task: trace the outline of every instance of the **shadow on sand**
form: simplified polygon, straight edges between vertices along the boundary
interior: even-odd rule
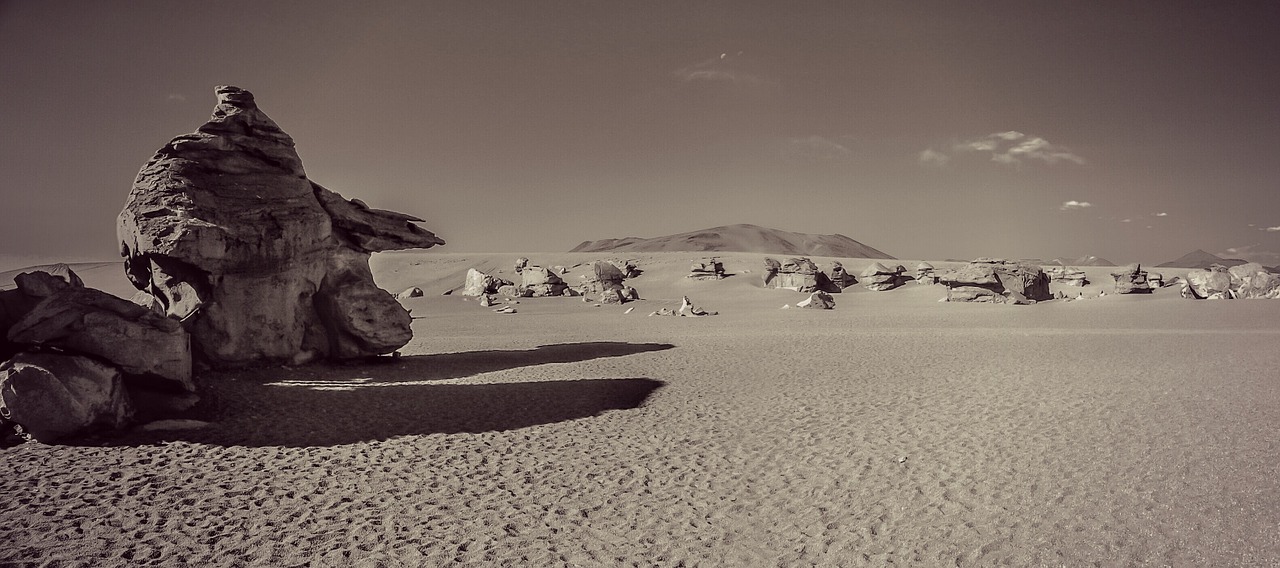
[[[472,433],[507,430],[593,416],[605,411],[637,408],[664,383],[648,378],[616,378],[480,384],[431,384],[436,381],[464,378],[483,373],[551,363],[566,363],[671,349],[671,344],[635,344],[620,342],[593,342],[541,346],[532,350],[497,350],[389,358],[354,365],[259,369],[235,372],[213,372],[202,376],[204,398],[191,417],[212,423],[204,428],[152,432],[136,430],[89,444],[135,445],[178,440],[229,446],[326,446],[387,439],[397,436],[442,433]]]

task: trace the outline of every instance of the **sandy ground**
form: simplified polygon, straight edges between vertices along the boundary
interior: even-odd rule
[[[1173,287],[1148,296],[1098,296],[1101,284],[1084,289],[1088,300],[1015,306],[945,304],[941,287],[911,284],[897,291],[840,293],[835,311],[779,310],[805,296],[759,287],[760,255],[724,255],[730,279],[702,283],[682,278],[694,253],[633,254],[646,273],[630,282],[647,299],[622,307],[596,307],[579,299],[522,299],[514,315],[498,315],[461,296],[441,296],[471,266],[508,272],[516,255],[398,253],[374,258],[379,281],[394,292],[415,284],[429,295],[412,301],[415,336],[401,358],[350,366],[285,368],[203,376],[209,394],[195,417],[211,422],[206,428],[132,433],[60,446],[27,444],[0,451],[0,564],[42,566],[495,566],[1134,566],[1280,566],[1280,301],[1182,301]],[[718,317],[645,317],[687,295]],[[605,257],[597,254],[527,254],[537,263],[569,265]],[[1106,268],[1089,269],[1095,281],[1109,282]],[[844,262],[856,275],[870,260]]]

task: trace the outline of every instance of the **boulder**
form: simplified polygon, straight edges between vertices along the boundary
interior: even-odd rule
[[[615,265],[605,261],[596,261],[590,267],[586,274],[581,275],[582,281],[578,289],[584,296],[606,292],[612,290],[623,290],[624,273]]]
[[[424,293],[421,288],[415,287],[409,287],[395,296],[399,300],[403,300],[412,298],[423,297]]]
[[[851,286],[857,283],[857,278],[845,270],[841,263],[837,261],[833,261],[829,278],[832,286],[838,291]]]
[[[374,209],[357,200],[348,200],[308,179],[292,139],[258,108],[252,94],[236,87],[217,87],[218,103],[211,118],[194,133],[175,137],[142,167],[116,223],[127,275],[134,286],[155,297],[191,333],[194,350],[211,366],[222,368],[287,363],[320,357],[338,359],[394,352],[410,339],[410,318],[392,295],[376,286],[367,265],[371,252],[435,246],[444,241],[415,225],[417,217]]]
[[[717,312],[710,312],[694,305],[690,299],[685,295],[682,299],[682,304],[677,314],[680,316],[687,316],[696,317],[716,315],[719,313]]]
[[[1163,287],[1165,285],[1163,276],[1161,273],[1153,272],[1148,272],[1147,276],[1147,280],[1150,287],[1154,289]]]
[[[465,296],[479,296],[497,292],[501,287],[513,284],[514,283],[489,275],[474,268],[470,268],[467,273],[462,293]]]
[[[937,284],[937,275],[934,266],[927,262],[921,262],[917,265],[915,278],[918,283],[925,284]]]
[[[1047,272],[1052,282],[1066,286],[1079,287],[1083,287],[1089,283],[1085,272],[1075,268],[1064,266],[1055,266],[1050,268]]]
[[[1135,263],[1120,268],[1110,273],[1115,281],[1115,292],[1122,294],[1145,293],[1150,293],[1152,290],[1147,278],[1147,272],[1141,269],[1140,263]]]
[[[642,271],[637,266],[634,260],[627,259],[625,260],[613,260],[609,261],[623,274],[623,277],[627,279],[634,278],[640,275]]]
[[[939,275],[939,281],[948,286],[947,301],[954,302],[1032,303],[1052,299],[1049,289],[1049,277],[1040,267],[1027,263],[1001,259],[979,258],[962,267]]]
[[[528,265],[521,270],[522,283],[521,287],[524,293],[522,295],[530,297],[561,296],[568,287],[559,276],[549,269],[540,266]]]
[[[529,258],[521,257],[516,259],[514,266],[515,272],[518,274],[522,273],[525,267],[529,265]]]
[[[601,304],[624,304],[627,300],[624,290],[620,288],[610,288],[602,291],[600,300]]]
[[[1193,297],[1199,299],[1232,299],[1232,275],[1226,267],[1215,264],[1209,268],[1193,270],[1187,273],[1185,280],[1187,288]]]
[[[868,289],[875,291],[882,291],[894,289],[905,283],[907,279],[904,275],[905,268],[901,266],[891,269],[878,262],[874,262],[863,271],[858,280]]]
[[[95,289],[68,287],[46,298],[8,330],[8,338],[12,343],[28,346],[54,347],[64,351],[99,357],[117,366],[124,372],[140,380],[163,385],[174,390],[193,392],[192,363],[189,338],[180,323],[133,303]]]
[[[1273,299],[1280,298],[1280,275],[1271,273],[1268,269],[1257,263],[1247,263],[1242,265],[1233,266],[1227,270],[1230,275],[1233,294],[1237,299]]]
[[[686,277],[701,280],[718,280],[725,277],[723,265],[719,259],[714,257],[710,257],[697,260],[693,262],[690,269],[690,274]]]
[[[834,299],[829,293],[822,291],[815,291],[806,299],[796,303],[796,307],[814,309],[833,309],[835,305]]]
[[[0,416],[21,426],[35,440],[47,443],[69,436],[85,434],[98,429],[117,429],[126,425],[133,419],[134,411],[120,374],[116,369],[87,357],[47,353],[22,353],[0,364]]]
[[[811,293],[818,290],[820,286],[819,277],[820,272],[816,264],[806,258],[791,258],[781,264],[770,258],[765,259],[766,268],[765,283],[767,287],[792,290],[804,293]]]
[[[0,362],[21,351],[21,347],[10,342],[7,337],[9,329],[20,320],[45,298],[63,289],[71,287],[82,288],[84,283],[66,264],[56,264],[47,271],[36,271],[20,273],[14,277],[14,288],[0,290]]]

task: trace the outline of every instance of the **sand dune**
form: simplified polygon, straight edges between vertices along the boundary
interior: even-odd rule
[[[887,293],[856,290],[837,295],[835,311],[779,310],[804,295],[760,287],[761,253],[722,254],[729,279],[697,282],[683,277],[696,253],[631,253],[645,273],[629,282],[647,299],[622,307],[596,307],[577,298],[521,299],[516,315],[498,315],[459,295],[442,296],[473,266],[511,273],[515,256],[564,267],[608,256],[601,253],[464,254],[401,252],[374,256],[375,275],[387,289],[421,286],[429,295],[404,302],[413,311],[415,336],[401,358],[341,367],[280,368],[204,376],[209,394],[194,416],[208,427],[134,433],[64,446],[24,445],[1,450],[0,565],[123,566],[441,566],[994,566],[1273,566],[1280,563],[1280,454],[1277,449],[1280,301],[1182,301],[1174,287],[1141,296],[1097,295],[1110,287],[1109,268],[1083,268],[1095,283],[1081,290],[1088,300],[1017,306],[938,303],[942,288],[913,284]],[[646,317],[648,311],[677,305],[683,294],[722,315],[704,318]],[[855,275],[872,259],[842,258]]]

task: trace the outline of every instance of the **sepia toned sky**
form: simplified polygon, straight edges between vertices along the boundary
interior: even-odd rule
[[[295,139],[309,177],[349,198],[426,218],[424,226],[450,242],[439,251],[566,251],[583,240],[630,236],[650,237],[733,223],[748,223],[807,233],[841,233],[900,258],[1051,258],[1096,255],[1118,262],[1162,263],[1197,248],[1280,265],[1280,2],[1242,2],[502,2],[0,1],[0,270],[38,259],[115,259],[114,221],[138,169],[166,141],[203,124],[215,104],[213,86],[227,83],[254,91],[261,108]]]

